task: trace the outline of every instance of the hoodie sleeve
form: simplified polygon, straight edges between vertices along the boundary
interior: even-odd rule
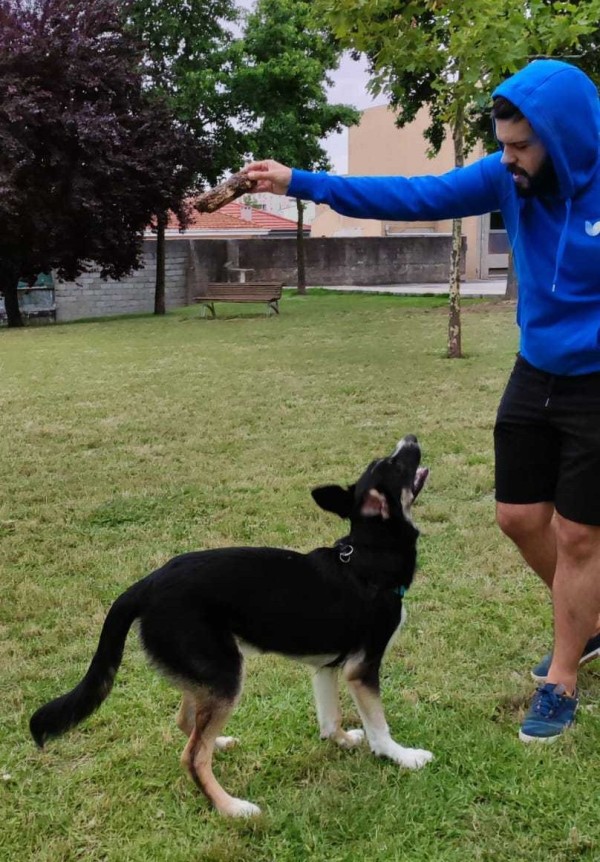
[[[321,172],[312,172],[294,169],[287,195],[326,204],[339,213],[346,216],[404,221],[436,220],[483,214],[499,208],[501,198],[499,176],[500,154],[494,154],[463,168],[458,168],[439,176],[400,177],[388,176],[342,177]]]

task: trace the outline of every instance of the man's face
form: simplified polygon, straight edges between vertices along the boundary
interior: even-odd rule
[[[536,194],[552,194],[558,190],[558,181],[550,158],[545,147],[535,133],[526,118],[518,120],[497,119],[495,123],[497,140],[503,145],[502,162],[512,175],[518,193],[526,198]]]

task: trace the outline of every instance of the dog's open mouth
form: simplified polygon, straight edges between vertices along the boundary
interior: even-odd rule
[[[422,489],[426,481],[429,474],[429,469],[426,467],[419,467],[416,473],[415,478],[412,489],[414,501]]]

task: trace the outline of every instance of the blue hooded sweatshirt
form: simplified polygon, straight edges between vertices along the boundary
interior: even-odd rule
[[[449,219],[501,210],[512,247],[519,284],[517,319],[520,329],[520,354],[535,367],[557,375],[576,375],[600,371],[600,105],[596,86],[579,68],[560,61],[538,59],[501,84],[492,95],[506,97],[523,113],[550,155],[558,178],[558,192],[549,197],[520,197],[508,169],[501,163],[501,151],[440,176],[402,177],[344,177],[293,170],[288,195],[330,205],[335,211],[348,216],[400,221]]]

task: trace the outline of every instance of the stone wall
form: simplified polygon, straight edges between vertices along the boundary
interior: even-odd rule
[[[356,285],[355,286],[442,282],[448,279],[451,245],[451,235],[434,233],[423,235],[408,235],[393,237],[367,237],[311,238],[305,242],[307,284],[314,286]],[[239,267],[255,269],[255,280],[278,281],[293,285],[296,278],[296,244],[294,240],[280,240],[239,240]]]
[[[144,267],[119,281],[103,280],[97,272],[85,273],[78,277],[77,282],[55,282],[56,320],[62,321],[139,313],[153,313],[156,267],[156,243],[148,240],[144,245]],[[186,283],[188,261],[187,243],[168,243],[165,276],[167,309],[187,304]]]
[[[307,282],[309,286],[353,285],[357,286],[444,282],[449,276],[451,237],[446,234],[433,233],[424,235],[409,234],[392,237],[364,237],[312,238],[305,241]],[[170,309],[189,304],[204,282],[226,280],[225,262],[233,261],[237,267],[253,270],[253,281],[282,281],[285,285],[294,286],[296,281],[296,238],[221,240],[177,239],[168,239],[166,246],[166,306]],[[156,262],[156,243],[149,239],[144,245],[144,267],[119,281],[102,280],[97,273],[85,273],[75,283],[57,282],[55,287],[56,319],[61,321],[136,313],[153,312]]]

